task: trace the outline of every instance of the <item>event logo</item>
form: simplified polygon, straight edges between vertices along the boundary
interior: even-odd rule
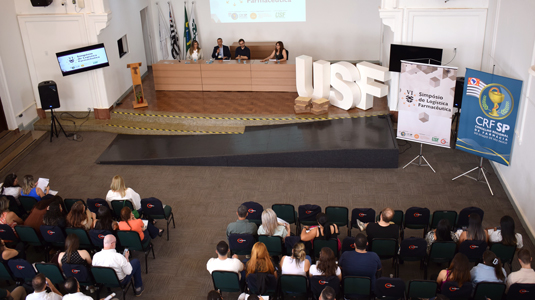
[[[70,63],[74,63],[74,58],[73,57],[69,57],[68,59]]]
[[[390,288],[392,288],[396,286],[390,283],[386,283],[385,286],[387,289]]]
[[[17,265],[16,268],[20,270],[24,269],[25,267],[21,265]]]
[[[155,205],[148,203],[150,204],[147,204],[148,209],[149,208],[153,208],[154,206]]]
[[[255,13],[251,13],[250,16],[251,19],[255,20],[257,18],[257,14]]]
[[[508,117],[513,110],[514,106],[514,100],[509,90],[502,85],[498,84],[489,84],[484,87],[481,92],[479,99],[479,103],[482,110],[487,117],[498,120],[504,119]]]
[[[49,231],[48,229],[47,234],[52,235],[56,234],[55,233],[54,231],[50,230]]]
[[[480,247],[477,245],[472,244],[472,246],[471,244],[469,248],[472,249],[476,249]]]
[[[402,133],[401,131],[401,135],[404,136],[407,134],[403,131]]]
[[[252,208],[249,208],[248,211],[248,213],[252,213],[251,214],[256,212],[257,211]]]
[[[99,234],[98,237],[99,239],[103,239],[106,237],[102,234]]]
[[[285,12],[276,12],[275,15],[276,18],[285,18]]]
[[[354,243],[350,245],[350,248],[354,249],[355,247]]]
[[[328,281],[322,280],[320,280],[318,281],[320,285],[323,285],[328,284]]]
[[[80,273],[80,270],[76,269],[72,269],[71,271],[73,274],[77,274]]]
[[[233,20],[237,20],[238,18],[238,14],[237,13],[233,13],[232,12],[231,17]]]
[[[522,289],[518,291],[520,292],[518,293],[523,294],[530,292],[529,291],[525,289]]]
[[[446,144],[447,141],[444,139],[442,139],[441,142],[442,144]]]
[[[414,250],[418,248],[419,247],[415,245],[411,245],[408,247],[410,250]]]
[[[414,217],[420,217],[423,215],[419,213],[414,213]]]
[[[359,215],[358,213],[359,217],[364,217],[368,215],[364,213],[359,213]]]
[[[96,207],[100,207],[103,205],[100,203],[96,203],[95,205]]]
[[[437,137],[432,137],[432,141],[434,142],[438,142],[439,140],[439,138]]]
[[[414,137],[415,139],[419,139],[419,135],[417,134],[415,134]]]
[[[238,238],[237,241],[239,243],[243,243],[247,240],[240,238]]]
[[[460,289],[461,288],[455,287],[453,287],[453,286],[448,289],[452,292],[454,292]]]
[[[310,214],[314,211],[310,210],[305,211],[306,214]]]

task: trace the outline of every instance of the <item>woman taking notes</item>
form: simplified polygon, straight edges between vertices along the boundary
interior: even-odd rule
[[[196,40],[192,40],[192,45],[188,51],[187,50],[186,60],[199,60],[203,59],[203,55],[202,54],[200,46],[199,48],[199,44]]]
[[[262,60],[262,62],[264,62],[270,59],[275,59],[278,61],[287,61],[287,53],[286,49],[285,49],[282,41],[277,41],[279,42],[276,42],[275,48],[271,55],[268,57]]]

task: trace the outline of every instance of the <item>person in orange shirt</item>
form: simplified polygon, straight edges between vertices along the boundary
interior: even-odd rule
[[[141,219],[136,219],[134,215],[129,207],[123,207],[121,211],[121,220],[123,220],[119,222],[119,230],[132,231],[136,231],[139,235],[142,243],[146,243],[147,239],[155,238],[159,236],[161,237],[164,231],[163,229],[159,229],[150,222],[148,222],[146,229],[143,222]]]

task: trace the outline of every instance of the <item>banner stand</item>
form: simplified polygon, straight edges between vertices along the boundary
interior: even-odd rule
[[[487,172],[488,172],[483,166],[483,157],[481,157],[479,166],[476,167],[452,179],[452,181],[457,179],[463,176],[465,176],[469,178],[479,182],[484,182],[480,179],[483,177],[489,189],[492,196],[494,195],[488,180],[485,174]],[[478,170],[478,175],[477,179],[471,176],[467,175],[468,174],[477,170]]]
[[[428,162],[423,155],[423,145],[424,144],[420,143],[420,153],[407,164],[402,168],[404,169],[411,164],[413,164],[419,166],[426,166],[430,167],[433,172],[436,173],[436,172],[433,168]],[[412,163],[417,159],[419,159],[418,163]],[[422,164],[422,159],[424,160],[426,164]],[[474,171],[472,170],[467,173]]]

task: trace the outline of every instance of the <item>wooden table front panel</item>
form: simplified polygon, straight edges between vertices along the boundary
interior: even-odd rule
[[[201,65],[204,61],[186,63],[185,61],[167,60],[165,61],[161,61],[152,65],[153,71],[155,90],[164,90],[187,91],[202,91],[202,86]]]
[[[252,87],[252,91],[273,91],[292,92],[296,92],[296,76],[295,63],[291,62],[281,62],[280,64],[271,61],[266,64],[265,62],[256,61],[251,65]]]
[[[215,61],[211,64],[202,64],[201,68],[203,87],[203,91],[251,91],[251,77],[250,62],[242,63],[244,62],[239,63],[235,61]]]

